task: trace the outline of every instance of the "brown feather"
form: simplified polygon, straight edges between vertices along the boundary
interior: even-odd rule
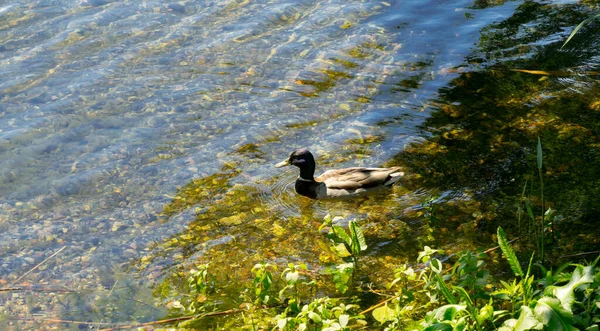
[[[328,188],[335,189],[339,189],[354,190],[362,188],[369,188],[383,185],[386,181],[390,179],[390,174],[400,171],[401,167],[385,168],[372,168],[355,167],[336,170],[330,170],[324,173],[315,179],[318,182],[324,182]]]

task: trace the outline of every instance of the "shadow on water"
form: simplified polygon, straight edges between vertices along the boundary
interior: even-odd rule
[[[541,215],[541,195],[536,156],[537,136],[541,139],[543,150],[543,170],[546,207],[555,210],[553,218],[554,260],[567,253],[593,251],[600,247],[597,215],[600,208],[597,197],[600,192],[600,144],[600,83],[600,61],[597,50],[600,45],[598,22],[588,25],[564,48],[560,48],[565,38],[561,26],[582,20],[586,15],[583,6],[559,7],[527,1],[507,20],[484,29],[478,50],[469,60],[482,70],[469,70],[441,90],[431,115],[420,127],[430,137],[425,141],[410,146],[394,157],[395,161],[407,165],[419,176],[410,187],[446,191],[448,198],[439,205],[437,216],[454,232],[472,223],[478,234],[489,238],[499,224],[517,237],[526,232],[519,226],[516,214],[518,205],[523,202],[523,186],[528,183],[526,191],[533,201],[535,215]],[[462,204],[447,203],[458,197]],[[527,31],[522,27],[527,24],[533,24]],[[522,240],[521,245],[530,245],[528,241]]]

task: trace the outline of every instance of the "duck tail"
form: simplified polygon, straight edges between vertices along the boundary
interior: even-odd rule
[[[404,172],[400,171],[396,171],[389,174],[387,179],[386,180],[383,184],[385,186],[390,186],[394,184],[398,181],[404,176]]]

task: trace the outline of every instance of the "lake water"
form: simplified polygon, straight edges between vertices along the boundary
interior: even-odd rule
[[[319,271],[319,264],[329,261],[325,238],[316,230],[327,212],[347,218],[387,220],[366,223],[374,266],[378,255],[399,253],[396,262],[414,258],[420,247],[406,248],[399,235],[423,235],[420,221],[393,222],[403,215],[425,213],[429,190],[397,187],[390,194],[356,202],[313,202],[292,192],[297,170],[273,168],[295,148],[307,147],[317,155],[318,171],[336,167],[385,165],[413,142],[422,142],[431,135],[420,126],[429,118],[439,91],[460,75],[479,66],[468,57],[479,50],[481,31],[512,16],[522,1],[499,1],[491,5],[466,0],[346,1],[115,1],[105,0],[0,2],[0,285],[29,286],[31,291],[0,294],[6,316],[55,318],[104,322],[146,321],[163,317],[166,311],[154,289],[174,271],[207,262],[219,265],[215,271],[243,281],[243,268],[265,260],[280,263],[303,261]],[[63,250],[22,279],[18,278],[64,246]],[[29,322],[12,320],[9,325],[27,327]],[[569,31],[559,31],[553,38],[565,38]]]

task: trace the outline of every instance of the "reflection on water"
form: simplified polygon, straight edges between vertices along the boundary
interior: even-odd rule
[[[492,212],[473,207],[481,194],[493,189],[472,187],[463,176],[484,179],[486,185],[506,185],[505,167],[514,175],[527,173],[526,159],[513,169],[514,156],[530,141],[526,131],[513,141],[504,135],[487,136],[504,123],[529,123],[530,109],[517,109],[518,119],[501,115],[510,105],[535,104],[553,96],[551,88],[527,90],[523,82],[533,83],[540,78],[513,72],[472,74],[478,67],[522,56],[514,67],[533,68],[539,50],[560,37],[560,28],[578,22],[581,8],[514,2],[492,5],[469,1],[181,1],[177,2],[84,0],[29,3],[6,2],[0,5],[0,245],[2,285],[8,285],[61,247],[65,249],[18,284],[68,289],[74,293],[50,296],[34,291],[1,297],[8,315],[44,313],[46,317],[104,322],[151,320],[166,315],[153,301],[169,295],[152,293],[153,286],[164,289],[178,282],[174,272],[212,261],[229,285],[247,281],[247,267],[264,260],[280,263],[301,261],[318,271],[334,260],[319,226],[326,213],[361,220],[371,249],[366,263],[375,278],[387,276],[392,266],[411,258],[425,244],[469,247],[478,229],[460,214],[493,221]],[[297,196],[292,189],[297,172],[278,171],[271,166],[297,147],[308,147],[318,156],[319,171],[346,166],[378,166],[398,155],[392,163],[413,165],[414,171],[389,194],[342,202],[316,202]],[[519,30],[521,24],[551,17],[555,26],[542,34]],[[569,66],[576,72],[598,68],[591,52],[580,51],[578,62]],[[559,129],[579,139],[584,149],[587,135],[581,123]],[[591,96],[596,81],[575,78],[577,91]],[[443,204],[444,225],[436,224],[433,207]],[[480,93],[507,92],[488,104]],[[574,49],[592,50],[596,46],[573,40]],[[507,77],[515,80],[512,86],[493,83]],[[452,245],[452,231],[467,234]],[[543,87],[569,83],[548,79]],[[499,144],[507,154],[487,153],[485,147],[497,152]],[[455,153],[462,150],[481,151],[478,155]],[[541,69],[563,69],[557,63]],[[430,102],[451,81],[435,103]],[[596,110],[594,100],[583,105]],[[554,48],[557,58],[568,59]],[[472,193],[455,188],[471,187]]]

